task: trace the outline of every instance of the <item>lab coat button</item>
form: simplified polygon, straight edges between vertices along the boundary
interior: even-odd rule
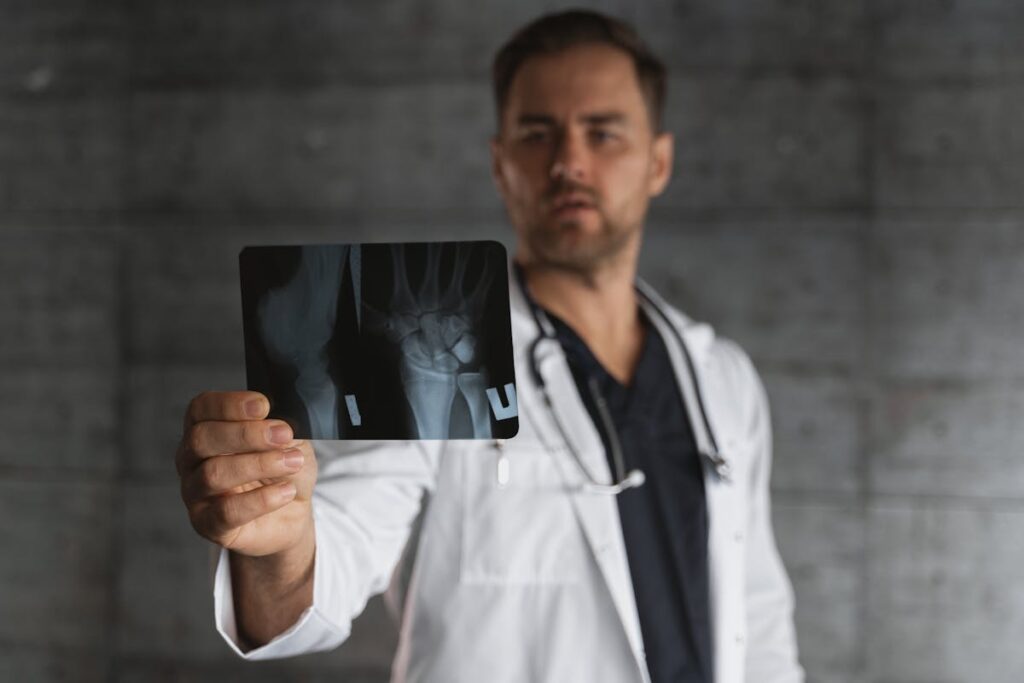
[[[734,541],[741,544],[744,539],[744,535],[742,531],[737,531],[734,535]]]
[[[741,634],[736,634],[735,639],[736,644],[738,645],[742,645],[744,641],[744,636]]]

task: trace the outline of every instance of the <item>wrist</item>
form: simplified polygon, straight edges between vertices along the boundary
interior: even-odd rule
[[[268,643],[299,619],[303,611],[313,604],[315,541],[311,524],[297,543],[280,552],[257,556],[248,556],[231,552],[230,567],[234,592],[234,603],[239,641],[249,649]]]
[[[315,536],[312,520],[294,544],[277,552],[256,556],[245,555],[231,551],[231,564],[264,585],[270,584],[278,586],[281,591],[286,593],[301,588],[312,580],[315,555]]]

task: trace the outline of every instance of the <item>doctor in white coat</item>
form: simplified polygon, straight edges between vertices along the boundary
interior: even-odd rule
[[[216,628],[240,656],[253,660],[291,656],[341,646],[370,596],[387,590],[402,624],[392,677],[396,683],[644,682],[650,680],[615,491],[641,483],[638,474],[616,480],[599,434],[581,398],[563,350],[514,277],[510,286],[520,433],[509,441],[317,443],[294,440],[286,423],[269,419],[267,398],[253,392],[205,392],[191,401],[176,461],[188,515],[197,532],[220,546],[214,588]],[[495,63],[499,130],[492,142],[493,175],[517,235],[516,257],[532,301],[569,324],[612,376],[628,384],[646,333],[662,335],[702,462],[708,519],[708,557],[713,679],[718,683],[794,683],[802,681],[792,620],[793,595],[774,543],[770,517],[771,430],[766,395],[744,351],[673,309],[636,278],[636,266],[649,199],[661,193],[670,178],[674,139],[659,127],[665,88],[652,59],[628,26],[593,12],[571,12],[539,19]],[[543,21],[549,38],[522,40]]]

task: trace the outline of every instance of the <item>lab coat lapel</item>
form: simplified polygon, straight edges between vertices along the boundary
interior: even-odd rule
[[[615,495],[582,492],[581,486],[588,481],[583,468],[594,482],[611,483],[611,475],[602,441],[579,394],[566,358],[557,340],[548,340],[537,346],[535,357],[537,368],[544,379],[551,401],[550,412],[546,408],[541,388],[533,381],[530,369],[530,346],[540,333],[514,275],[510,282],[513,330],[517,361],[517,385],[522,396],[520,407],[553,457],[565,483],[575,512],[596,564],[607,586],[642,675],[646,679],[646,665],[642,658],[642,638]]]

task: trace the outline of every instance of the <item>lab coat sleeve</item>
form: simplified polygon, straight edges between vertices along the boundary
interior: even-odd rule
[[[744,354],[743,360],[748,367],[753,388],[752,418],[750,424],[756,449],[756,456],[750,471],[749,516],[747,527],[746,608],[747,639],[746,680],[750,683],[801,683],[804,679],[804,673],[798,661],[796,637],[793,619],[794,598],[792,588],[777,549],[772,528],[769,490],[772,455],[772,436],[768,403],[764,388],[751,363]]]
[[[238,639],[228,552],[221,548],[214,574],[214,605],[216,629],[235,653],[248,660],[280,658],[335,648],[349,637],[352,620],[361,613],[370,597],[386,589],[420,511],[425,495],[433,490],[443,442],[313,442],[320,469],[312,503],[315,533],[315,545],[313,601],[292,626],[262,646],[246,651]]]

